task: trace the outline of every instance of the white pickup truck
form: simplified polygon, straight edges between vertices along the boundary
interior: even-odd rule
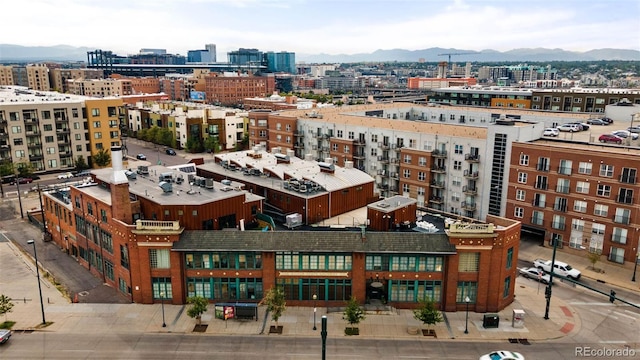
[[[8,341],[12,334],[11,330],[0,329],[0,344],[3,344]]]
[[[566,263],[556,260],[554,263],[554,269],[553,273],[562,276],[576,280],[580,278],[581,272],[573,268]],[[551,272],[551,265],[552,261],[543,259],[536,259],[532,265],[537,268],[546,272],[549,273]]]

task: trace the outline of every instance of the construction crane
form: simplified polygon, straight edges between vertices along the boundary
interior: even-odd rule
[[[478,54],[478,52],[461,52],[457,53],[444,53],[436,55],[438,56],[448,56],[448,69],[451,70],[451,56],[455,56],[473,54]]]

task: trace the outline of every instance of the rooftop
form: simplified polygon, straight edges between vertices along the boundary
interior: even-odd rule
[[[636,157],[640,156],[640,148],[632,146],[619,145],[607,143],[602,143],[596,142],[592,143],[579,141],[574,141],[558,139],[541,139],[526,143],[541,146],[553,147],[554,149],[561,148],[569,152],[576,150],[580,150],[589,151],[590,153],[597,152],[602,152],[603,155],[613,153],[624,155],[630,155]]]
[[[0,86],[0,104],[7,105],[17,104],[15,105],[30,103],[28,104],[64,103],[82,102],[91,98],[86,96],[58,93],[60,92],[46,91],[40,91],[32,90],[27,87],[19,86]]]

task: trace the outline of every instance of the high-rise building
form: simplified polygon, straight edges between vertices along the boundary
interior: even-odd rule
[[[263,60],[263,53],[257,49],[252,49],[240,48],[239,50],[233,51],[228,53],[229,63],[236,65],[240,65],[261,64]]]
[[[209,53],[209,61],[212,62],[217,62],[217,55],[216,48],[216,44],[206,44],[205,47],[206,51],[207,49]]]
[[[292,74],[296,74],[295,59],[295,53],[291,52],[273,52],[272,51],[264,53],[264,62],[266,63],[267,69],[271,72],[284,72]]]

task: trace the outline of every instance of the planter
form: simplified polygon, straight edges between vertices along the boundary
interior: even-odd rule
[[[422,329],[422,332],[423,336],[433,336],[431,337],[437,338],[437,336],[435,330],[431,329]]]
[[[207,324],[196,324],[193,330],[193,332],[206,332],[206,330],[208,326]]]
[[[282,334],[283,330],[283,326],[270,326],[269,333],[270,334]]]
[[[359,328],[355,327],[346,327],[345,330],[345,335],[351,336],[352,335],[359,335]]]

